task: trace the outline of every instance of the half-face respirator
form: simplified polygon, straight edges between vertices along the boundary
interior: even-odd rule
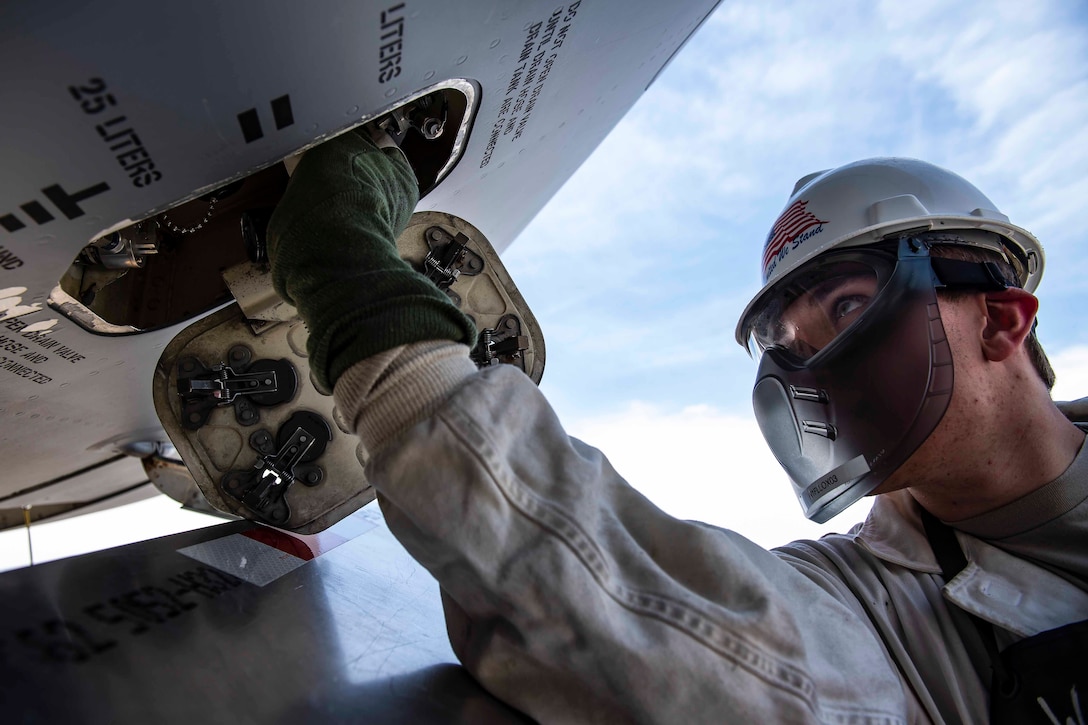
[[[929,246],[919,239],[906,237],[888,244],[829,252],[782,278],[743,321],[750,347],[761,353],[753,399],[756,418],[775,456],[788,473],[807,518],[822,523],[879,486],[921,445],[942,419],[950,399],[955,375],[938,305],[936,288],[999,290],[1011,285],[992,264],[929,257]]]

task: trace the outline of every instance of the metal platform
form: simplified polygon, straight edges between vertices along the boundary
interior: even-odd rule
[[[235,522],[0,574],[0,705],[5,723],[166,723],[199,721],[281,723],[365,722],[370,723],[529,722],[483,690],[456,661],[446,637],[437,582],[394,540],[376,508],[371,505],[317,537],[291,537],[244,522]]]

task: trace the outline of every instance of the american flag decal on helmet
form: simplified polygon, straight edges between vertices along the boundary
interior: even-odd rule
[[[820,220],[810,212],[806,210],[807,200],[798,200],[784,211],[777,220],[769,233],[763,260],[763,267],[765,275],[772,262],[789,242],[799,239],[804,235],[805,240],[817,232],[805,235],[808,230],[826,223],[826,220]]]

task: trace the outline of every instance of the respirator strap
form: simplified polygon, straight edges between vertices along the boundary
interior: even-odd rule
[[[942,287],[948,289],[970,289],[988,292],[996,292],[1019,286],[1015,281],[1011,281],[1006,278],[997,264],[993,262],[976,262],[937,257],[931,257],[932,267]]]

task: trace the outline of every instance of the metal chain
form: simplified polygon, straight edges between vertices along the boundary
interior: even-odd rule
[[[165,213],[161,215],[162,223],[172,232],[183,235],[195,233],[204,227],[210,220],[213,215],[218,199],[213,196],[208,203],[208,210],[204,217],[199,223],[192,227],[184,228],[178,226],[169,220]]]

